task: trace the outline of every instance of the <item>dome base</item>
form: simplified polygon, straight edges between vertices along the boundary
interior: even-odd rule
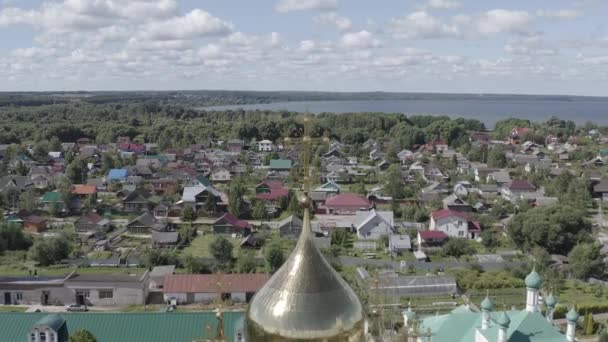
[[[245,333],[247,342],[365,342],[364,329],[364,324],[363,320],[355,325],[350,331],[345,331],[330,337],[304,338],[291,338],[282,336],[265,331],[261,326],[252,321],[247,321],[245,324]]]

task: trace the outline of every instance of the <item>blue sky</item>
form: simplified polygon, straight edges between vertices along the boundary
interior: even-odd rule
[[[467,1],[463,0],[199,0],[0,0],[0,91],[27,90],[237,89],[266,90],[385,91],[608,95],[608,0]]]

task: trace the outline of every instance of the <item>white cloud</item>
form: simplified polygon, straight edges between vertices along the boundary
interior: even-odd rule
[[[347,48],[366,49],[380,46],[379,40],[375,39],[373,35],[369,31],[364,30],[354,33],[347,33],[342,36],[340,42],[341,46]]]
[[[410,14],[401,19],[392,19],[390,23],[391,31],[396,38],[405,39],[424,39],[459,36],[458,28],[452,25],[447,25],[437,18],[432,16],[427,11],[418,11]]]
[[[548,18],[552,19],[569,20],[573,20],[579,18],[583,16],[583,12],[580,10],[568,10],[564,9],[562,10],[537,10],[536,15],[540,17]]]
[[[445,0],[429,0],[426,6],[430,8],[439,9],[453,9],[462,7],[462,3],[458,2],[459,1]]]
[[[500,9],[494,9],[475,16],[461,15],[454,17],[454,21],[460,28],[465,36],[470,36],[474,37],[481,36],[490,36],[503,33],[507,33],[524,34],[529,32],[529,25],[532,18],[528,12],[524,11],[516,11]]]
[[[511,39],[504,47],[505,52],[514,55],[550,56],[558,54],[557,48],[552,46],[548,45],[540,35],[532,35],[534,36],[522,37],[515,39]]]
[[[341,31],[346,31],[352,29],[352,24],[351,20],[345,17],[341,16],[334,12],[324,13],[317,15],[313,20],[318,23],[328,24],[334,26]]]
[[[293,11],[316,10],[332,10],[336,9],[338,4],[338,0],[279,0],[279,2],[275,8],[278,12],[285,13]]]
[[[154,22],[149,24],[145,27],[142,35],[147,38],[155,40],[168,40],[191,39],[197,38],[205,36],[222,35],[227,34],[233,30],[233,25],[214,16],[203,10],[195,9],[183,16],[179,17],[174,17],[162,22]]]

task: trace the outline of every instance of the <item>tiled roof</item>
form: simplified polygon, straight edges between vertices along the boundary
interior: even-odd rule
[[[353,207],[370,208],[371,204],[368,199],[362,196],[352,193],[343,193],[329,198],[325,201],[327,206],[346,206]]]
[[[225,293],[242,292],[257,292],[267,281],[270,276],[262,273],[243,274],[170,274],[165,276],[163,292],[168,293],[218,293],[218,283],[221,283],[221,291]]]
[[[256,194],[256,198],[262,200],[274,200],[283,197],[287,197],[289,193],[289,190],[285,188],[271,188],[269,193],[262,193]]]
[[[230,213],[226,213],[221,217],[213,223],[213,225],[217,224],[222,221],[225,221],[229,223],[234,226],[242,228],[249,228],[250,224],[245,220],[240,220],[236,217]]]
[[[92,195],[97,193],[97,190],[96,186],[92,185],[74,185],[73,188],[72,193],[76,195]]]
[[[514,180],[509,184],[508,188],[511,190],[528,190],[535,191],[536,187],[529,182],[525,180]]]
[[[456,216],[468,221],[469,217],[464,213],[448,209],[442,209],[444,210],[433,211],[431,215],[433,219],[437,220],[440,219],[452,216]]]
[[[428,230],[430,231],[420,231],[419,233],[420,237],[424,240],[431,240],[429,239],[436,240],[443,240],[447,238],[448,237],[444,232],[440,231],[432,231]]]

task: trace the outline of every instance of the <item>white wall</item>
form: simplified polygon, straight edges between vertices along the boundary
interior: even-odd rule
[[[454,216],[442,218],[438,220],[432,219],[431,220],[430,230],[436,230],[441,231],[445,233],[451,237],[468,238],[468,221],[458,217]]]

